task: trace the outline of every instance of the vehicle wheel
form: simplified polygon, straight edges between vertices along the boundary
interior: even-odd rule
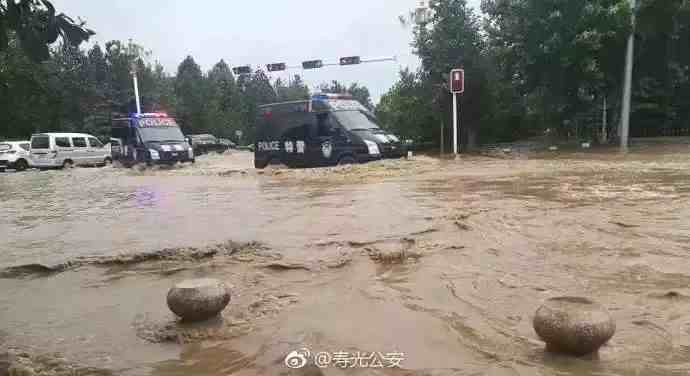
[[[195,164],[195,158],[190,161],[192,163],[190,164]]]
[[[0,168],[0,172],[5,172],[5,168]]]
[[[70,169],[74,167],[74,164],[72,160],[71,160],[68,159],[63,162],[62,167],[64,169]]]
[[[18,171],[23,171],[30,167],[29,166],[27,161],[23,159],[19,159],[15,164],[15,170]]]
[[[353,157],[349,156],[344,156],[338,161],[337,165],[352,165],[357,163],[355,159]]]
[[[289,168],[281,159],[277,158],[272,158],[268,163],[266,167],[272,169],[285,169]]]
[[[255,169],[264,169],[266,168],[268,164],[267,162],[259,161],[255,159],[254,164]]]
[[[104,161],[104,166],[108,166],[112,164],[112,159],[110,158],[105,158]]]

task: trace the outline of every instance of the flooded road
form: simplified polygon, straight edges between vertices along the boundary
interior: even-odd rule
[[[24,353],[38,374],[60,374],[56,368],[87,374],[157,375],[554,375],[687,375],[690,371],[690,220],[690,154],[687,146],[644,148],[625,155],[602,152],[545,154],[513,159],[466,157],[459,160],[439,160],[426,157],[331,169],[258,171],[251,169],[252,155],[241,152],[200,158],[195,166],[159,170],[89,169],[0,175],[0,346]],[[547,355],[531,326],[535,310],[548,298],[566,295],[587,296],[603,304],[617,321],[617,333],[595,361]],[[201,276],[219,278],[231,286],[232,299],[221,320],[200,326],[179,325],[165,305],[165,293],[176,281]],[[404,353],[401,368],[311,369],[291,370],[283,364],[287,353],[304,348],[314,352]]]

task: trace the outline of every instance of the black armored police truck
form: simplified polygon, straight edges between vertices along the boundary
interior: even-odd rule
[[[257,131],[255,149],[255,167],[262,169],[271,164],[283,164],[293,168],[317,167],[361,163],[384,158],[400,158],[408,152],[397,137],[382,130],[376,123],[375,117],[368,109],[348,95],[338,94],[316,94],[309,100],[279,103],[260,106],[257,121]]]
[[[111,148],[112,160],[117,161],[128,167],[138,163],[153,164],[173,164],[179,162],[189,162],[194,163],[195,159],[193,148],[189,145],[176,121],[164,113],[134,113],[124,117],[114,119],[112,123]]]

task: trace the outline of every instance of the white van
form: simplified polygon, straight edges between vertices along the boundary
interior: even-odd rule
[[[104,165],[111,162],[111,152],[97,138],[89,134],[75,133],[43,133],[33,135],[31,139],[31,163],[32,167],[41,168],[58,168],[71,167],[75,165]]]

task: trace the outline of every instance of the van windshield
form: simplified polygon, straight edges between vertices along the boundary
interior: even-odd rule
[[[348,130],[352,131],[365,130],[381,130],[376,123],[374,123],[373,119],[368,116],[364,113],[360,111],[337,111],[332,112],[340,124]]]
[[[178,127],[147,127],[143,128],[138,128],[139,134],[143,142],[185,142],[184,136],[181,131]]]
[[[48,136],[36,136],[38,137],[33,137],[31,141],[31,148],[34,149],[46,149],[50,148],[50,141]]]

